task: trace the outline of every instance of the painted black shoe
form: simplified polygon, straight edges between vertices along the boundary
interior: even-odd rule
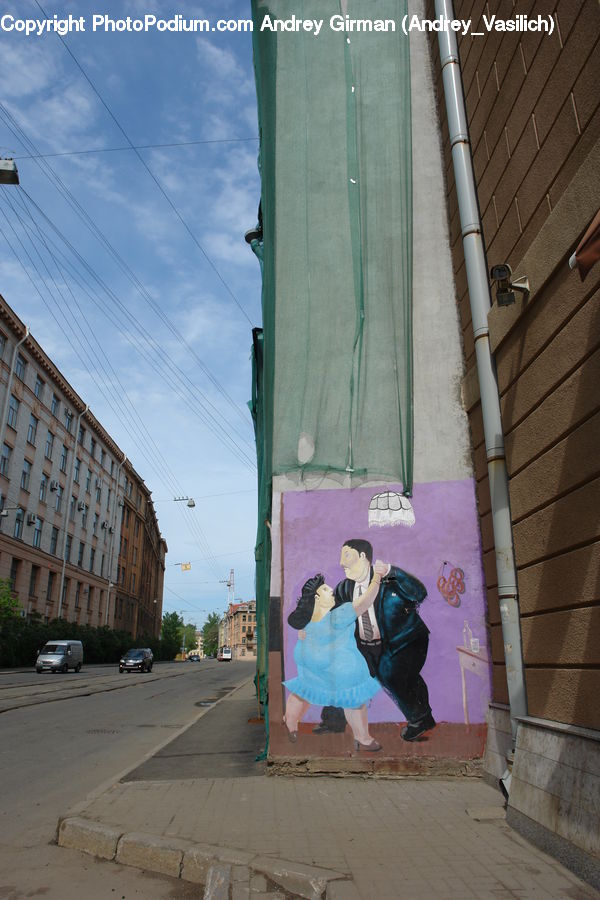
[[[417,723],[407,725],[402,731],[401,736],[406,741],[413,741],[419,738],[421,735],[435,727],[436,723],[432,715],[430,714]]]

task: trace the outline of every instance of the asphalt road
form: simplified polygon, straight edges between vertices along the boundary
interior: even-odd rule
[[[254,674],[253,662],[220,663],[208,660],[197,663],[156,663],[152,673],[119,674],[117,667],[85,666],[80,673],[54,674],[23,670],[0,671],[0,769],[3,781],[0,796],[0,897],[13,900],[38,894],[53,898],[85,897],[89,900],[111,897],[186,897],[189,887],[183,883],[100,862],[53,846],[57,820],[68,808],[152,757],[181,734],[204,714],[218,717],[218,706],[212,709],[211,704]],[[177,769],[179,752],[162,762]]]

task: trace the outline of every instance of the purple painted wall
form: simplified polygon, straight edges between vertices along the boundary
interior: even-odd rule
[[[479,531],[473,480],[464,481],[429,483],[415,486],[412,502],[417,522],[410,528],[403,525],[369,527],[368,511],[371,498],[380,491],[401,490],[400,486],[386,485],[381,487],[284,493],[283,498],[283,632],[285,679],[296,675],[293,653],[298,633],[287,624],[287,617],[295,607],[305,580],[320,571],[332,588],[345,577],[339,562],[341,548],[345,540],[362,537],[373,544],[374,557],[393,564],[416,576],[427,587],[428,595],[419,610],[430,631],[428,656],[422,674],[428,686],[433,715],[437,722],[464,723],[463,703],[458,646],[462,646],[464,620],[468,621],[473,636],[481,642],[476,661],[479,674],[465,673],[470,724],[485,722],[491,679],[485,622],[485,599]],[[458,606],[453,606],[442,596],[437,584],[445,560],[463,570],[465,589]],[[370,702],[368,718],[371,723],[402,721],[402,714],[382,690]],[[321,708],[311,707],[304,718],[306,722],[319,721]],[[448,577],[451,566],[446,566],[442,573]]]

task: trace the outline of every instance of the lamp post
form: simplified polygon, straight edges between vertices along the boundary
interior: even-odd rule
[[[174,497],[173,500],[174,502],[187,501],[186,505],[191,508],[195,508],[195,502],[193,498],[190,498],[186,496],[181,496],[183,497]]]
[[[77,418],[75,430],[75,440],[71,463],[67,490],[65,500],[65,507],[64,514],[65,520],[62,547],[62,555],[61,576],[59,590],[58,613],[57,618],[61,619],[66,566],[66,549],[70,499],[72,490],[77,443],[78,439],[81,420],[89,410],[89,405],[86,404],[84,410],[79,413]]]

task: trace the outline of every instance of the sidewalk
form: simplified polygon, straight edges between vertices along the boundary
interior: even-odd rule
[[[466,898],[568,898],[574,900],[597,897],[597,892],[507,827],[500,793],[478,779],[267,776],[265,764],[253,762],[263,739],[263,727],[248,721],[257,715],[253,685],[249,682],[215,704],[197,723],[145,762],[67,813],[59,822],[58,843],[125,864],[178,877],[205,886],[197,895],[207,898],[324,898],[328,900]]]

